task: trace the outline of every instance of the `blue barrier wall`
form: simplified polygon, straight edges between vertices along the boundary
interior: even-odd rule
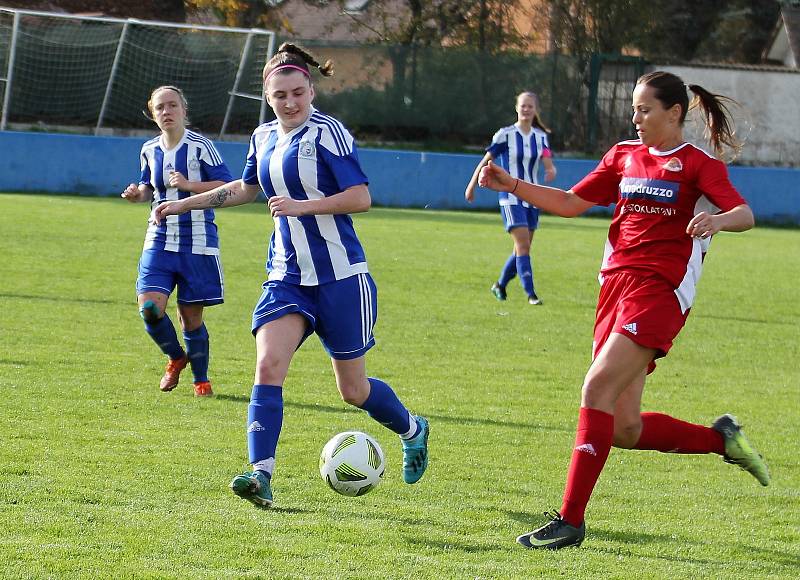
[[[137,181],[139,176],[139,152],[143,138],[101,137],[35,133],[0,132],[0,191],[75,193],[90,195],[118,195],[129,183]],[[370,179],[370,189],[375,204],[394,207],[427,207],[439,209],[497,208],[496,193],[483,189],[477,189],[475,204],[467,204],[463,198],[464,187],[482,156],[474,155],[362,149],[360,153],[363,168]],[[800,173],[797,169],[772,168],[730,167],[730,175],[734,184],[749,202],[757,218],[800,225],[800,194],[797,189]],[[595,166],[596,161],[556,159],[558,176],[552,185],[563,188],[571,187]],[[234,176],[241,175],[248,144],[221,142],[216,144]]]

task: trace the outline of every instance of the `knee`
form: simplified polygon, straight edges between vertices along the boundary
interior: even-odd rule
[[[161,315],[161,311],[154,301],[150,300],[147,300],[140,306],[139,313],[144,322],[149,325],[155,325],[160,319]]]
[[[349,383],[347,384],[342,384],[338,385],[338,390],[343,401],[348,404],[353,406],[360,407],[365,401],[367,397],[363,389],[358,385]]]
[[[613,396],[605,381],[603,381],[602,376],[595,375],[586,378],[582,390],[582,406],[609,412],[614,408],[615,401]]]
[[[640,419],[634,420],[626,420],[615,417],[613,441],[613,445],[619,448],[630,449],[634,447],[638,441],[640,437],[642,429],[642,423]]]
[[[529,255],[531,246],[530,242],[524,242],[520,243],[515,243],[515,254],[518,256],[524,256]]]
[[[359,378],[342,380],[342,377],[337,377],[337,388],[343,401],[348,404],[360,408],[365,402],[369,396],[370,392],[370,384],[364,376],[363,381]]]
[[[282,370],[285,366],[284,361],[279,357],[269,352],[259,354],[256,365],[256,382],[261,384],[282,385],[284,378]]]
[[[203,323],[202,312],[197,312],[182,310],[180,312],[180,321],[183,330],[190,332],[199,328]]]

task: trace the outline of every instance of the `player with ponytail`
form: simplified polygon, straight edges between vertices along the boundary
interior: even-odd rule
[[[387,382],[367,376],[365,356],[375,343],[373,329],[377,316],[377,288],[369,272],[365,254],[349,214],[368,211],[371,201],[367,178],[360,166],[356,141],[340,121],[312,107],[315,91],[310,68],[327,77],[334,72],[330,60],[320,65],[312,55],[296,45],[284,43],[263,70],[264,92],[277,120],[258,126],[252,136],[242,179],[192,199],[165,203],[154,210],[152,220],[157,224],[167,216],[207,207],[227,207],[250,202],[263,190],[274,225],[267,262],[268,277],[252,317],[252,331],[255,337],[257,362],[247,421],[247,440],[252,470],[235,477],[229,485],[235,494],[261,507],[273,505],[271,484],[283,414],[283,387],[293,355],[307,337],[315,332],[330,355],[338,390],[344,401],[367,412],[375,420],[396,433],[402,441],[404,481],[416,484],[427,468],[428,421],[410,413]]]
[[[491,162],[481,171],[480,184],[495,190],[514,191],[516,196],[554,214],[567,217],[577,216],[593,206],[616,204],[600,272],[601,285],[595,320],[593,360],[584,380],[576,436],[561,509],[549,514],[549,523],[516,539],[524,547],[553,549],[580,545],[585,535],[584,511],[612,447],[687,454],[717,454],[753,475],[765,487],[771,481],[766,464],[749,444],[735,418],[728,414],[718,417],[710,427],[683,421],[663,413],[641,412],[641,399],[647,375],[655,369],[655,360],[666,355],[685,322],[695,298],[696,286],[712,236],[722,231],[743,232],[755,225],[751,209],[729,180],[725,165],[718,159],[684,140],[682,131],[687,112],[694,106],[701,110],[711,145],[717,155],[739,148],[727,104],[731,101],[694,84],[687,85],[675,74],[659,71],[639,77],[632,95],[633,121],[639,139],[620,142],[607,152],[597,167],[570,190],[542,186],[519,180]],[[688,90],[696,95],[690,104]]]

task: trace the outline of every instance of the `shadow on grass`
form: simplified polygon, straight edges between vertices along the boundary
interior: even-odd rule
[[[746,317],[730,316],[723,316],[707,314],[695,314],[694,318],[717,320],[728,322],[739,322],[756,324],[777,325],[790,326],[795,327],[797,324],[799,319],[796,317],[785,317],[779,320],[759,319]]]
[[[9,359],[0,359],[0,365],[19,366],[28,366],[30,363],[30,361],[17,360]]]
[[[632,546],[652,545],[671,546],[684,546],[687,542],[685,538],[676,537],[668,534],[656,534],[637,532],[629,532],[590,527],[587,531],[587,538],[582,547],[616,556],[621,554],[638,558],[649,558],[668,561],[694,564],[722,566],[731,564],[729,559],[712,559],[694,558],[683,555],[657,555],[645,554],[627,549]],[[800,555],[793,554],[783,551],[756,547],[742,543],[728,545],[761,561],[768,561],[777,566],[788,567],[799,571],[793,577],[800,577]],[[516,521],[521,523],[526,531],[533,530],[547,522],[541,514],[513,511],[505,511],[506,515]],[[592,545],[592,538],[620,545],[619,548],[600,547]]]
[[[537,431],[565,432],[570,433],[574,432],[574,426],[560,427],[535,423],[528,423],[505,421],[488,418],[479,418],[430,414],[423,415],[434,423],[447,423],[459,425],[486,425],[524,430]],[[348,413],[358,414],[363,411],[352,407],[344,407],[284,401],[285,407],[335,414]],[[218,400],[224,400],[239,403],[250,403],[249,396],[241,395],[219,394],[214,397]]]
[[[93,299],[94,298],[39,295],[10,293],[0,293],[0,298],[13,298],[27,300],[34,300],[60,302],[78,303],[83,304],[123,304],[133,306],[135,302],[127,300]]]
[[[437,549],[445,552],[454,551],[469,553],[494,552],[504,549],[504,546],[494,545],[490,546],[453,541],[427,540],[424,537],[405,535],[405,540],[409,545],[420,546]]]
[[[605,529],[591,529],[591,536],[610,542],[625,545],[660,544],[666,546],[671,544],[683,545],[687,543],[685,538],[678,538],[665,534],[653,534],[613,531]],[[731,543],[727,546],[738,550],[751,556],[753,560],[767,561],[775,565],[789,567],[800,571],[800,556],[783,551],[763,548],[741,543]],[[639,553],[627,552],[630,556],[650,558],[668,561],[685,562],[696,564],[731,565],[731,560],[727,558],[717,560],[711,559],[693,558],[681,555],[646,555]],[[592,549],[611,554],[618,555],[621,550],[610,548],[597,547]],[[799,572],[795,577],[800,576]]]

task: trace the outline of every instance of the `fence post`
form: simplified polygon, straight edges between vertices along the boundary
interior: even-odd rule
[[[14,12],[14,16],[9,59],[6,78],[6,84],[4,93],[2,113],[2,118],[0,121],[0,130],[5,130],[7,125],[8,117],[8,110],[10,103],[10,97],[12,88],[13,70],[16,54],[16,46],[17,42],[20,16],[19,12]]]
[[[597,53],[593,53],[591,58],[590,65],[589,92],[587,112],[588,135],[587,136],[587,150],[591,152],[596,148],[597,134],[598,110],[598,102],[597,104],[600,74],[602,66],[602,56]]]
[[[97,123],[94,134],[98,136],[106,112],[111,93],[113,83],[115,78],[119,63],[123,45],[127,32],[130,19],[123,24],[122,32],[121,32],[109,77]]]
[[[240,58],[239,66],[234,81],[233,89],[229,93],[229,100],[219,134],[218,139],[222,139],[225,133],[233,107],[234,101],[237,95],[245,63],[250,51],[251,42],[253,37],[253,32],[250,32],[247,36],[245,42]]]

